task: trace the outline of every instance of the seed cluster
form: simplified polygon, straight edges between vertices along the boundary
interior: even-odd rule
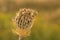
[[[37,13],[35,10],[23,8],[24,9],[20,9],[15,18],[15,21],[18,27],[22,29],[25,29],[31,27],[31,26],[33,22],[34,17],[38,14]]]

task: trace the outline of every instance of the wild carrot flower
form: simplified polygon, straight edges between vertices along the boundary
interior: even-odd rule
[[[30,31],[32,27],[34,20],[35,15],[36,16],[38,12],[36,10],[23,8],[19,10],[15,17],[14,22],[15,22],[17,26],[16,30],[14,30],[16,33],[17,34],[21,37],[25,37],[29,36],[31,31]]]

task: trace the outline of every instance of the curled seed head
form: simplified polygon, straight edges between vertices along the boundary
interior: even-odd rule
[[[15,20],[15,21],[19,28],[23,29],[30,28],[31,28],[32,23],[33,25],[33,20],[35,16],[36,16],[38,12],[36,10],[23,8],[24,9],[20,9],[16,15]]]

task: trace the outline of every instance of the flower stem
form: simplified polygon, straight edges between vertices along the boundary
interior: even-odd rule
[[[21,40],[22,39],[19,35],[19,40]]]

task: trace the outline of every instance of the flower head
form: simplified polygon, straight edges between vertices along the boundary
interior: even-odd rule
[[[23,35],[28,36],[29,33],[30,35],[30,30],[32,27],[33,22],[34,18],[37,14],[38,12],[36,10],[23,8],[24,9],[20,9],[16,15],[14,20],[16,23],[17,27],[16,31],[17,29],[17,33],[21,36],[25,36]]]

